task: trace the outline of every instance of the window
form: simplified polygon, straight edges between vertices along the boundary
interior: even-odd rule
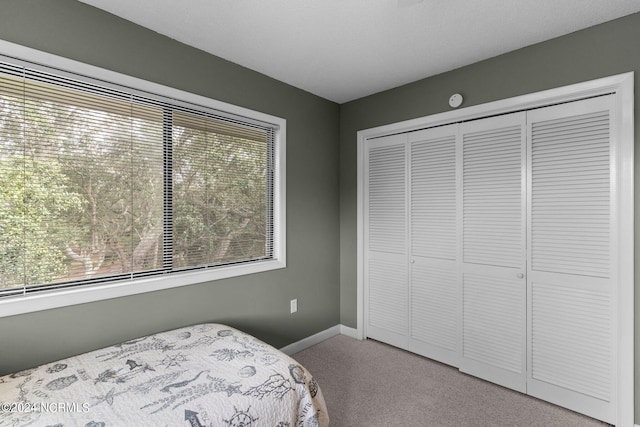
[[[116,284],[138,289],[118,292],[115,296],[284,267],[283,226],[284,121],[135,79],[128,79],[165,93],[157,94],[0,57],[0,237],[0,302],[4,297],[33,295],[56,289],[88,289]],[[240,111],[242,115],[220,110],[219,105]],[[190,271],[200,274],[188,279]],[[102,74],[120,76],[103,70]]]

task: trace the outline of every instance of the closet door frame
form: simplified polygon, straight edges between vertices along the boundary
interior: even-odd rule
[[[497,101],[359,131],[357,137],[357,303],[356,311],[357,327],[354,335],[361,340],[367,337],[364,319],[364,273],[365,251],[363,240],[364,236],[364,157],[366,140],[378,137],[423,129],[448,124],[573,101],[608,94],[614,95],[613,133],[617,138],[617,148],[615,152],[616,177],[619,184],[617,195],[617,229],[619,233],[617,252],[618,287],[616,296],[618,311],[616,322],[616,382],[616,425],[630,426],[634,425],[634,233],[634,211],[634,73],[630,72]]]

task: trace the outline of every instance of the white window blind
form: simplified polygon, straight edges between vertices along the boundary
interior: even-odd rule
[[[59,288],[115,281],[274,259],[274,138],[276,125],[229,114],[206,108],[109,84],[105,85],[0,61],[0,251],[0,297]]]

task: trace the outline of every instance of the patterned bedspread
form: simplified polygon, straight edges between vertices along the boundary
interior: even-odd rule
[[[323,397],[317,383],[308,371],[287,355],[249,335],[227,326],[218,324],[202,324],[144,337],[0,378],[0,426],[110,427],[115,426],[230,426],[260,427],[328,426],[329,421]]]

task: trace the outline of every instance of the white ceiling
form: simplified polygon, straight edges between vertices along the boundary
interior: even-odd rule
[[[182,42],[338,103],[342,103],[450,70],[529,45],[636,12],[640,11],[640,0],[79,0]]]

